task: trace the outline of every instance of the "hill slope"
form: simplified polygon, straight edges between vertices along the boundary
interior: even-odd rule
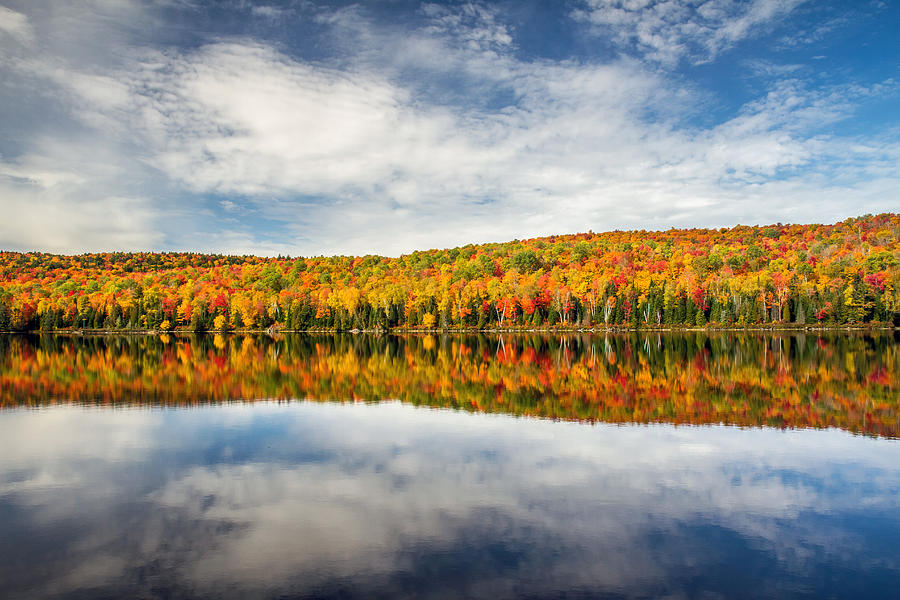
[[[374,256],[354,257],[272,258],[174,253],[111,253],[62,256],[37,253],[0,252],[0,330],[74,328],[189,329],[265,328],[274,325],[290,329],[330,328],[455,327],[568,326],[746,325],[773,323],[900,323],[900,214],[884,214],[853,219],[830,225],[778,225],[765,227],[588,233],[416,252],[396,258]]]

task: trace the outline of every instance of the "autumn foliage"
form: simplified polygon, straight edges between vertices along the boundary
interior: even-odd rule
[[[37,253],[0,252],[0,330],[105,329],[180,330],[315,329],[467,328],[554,327],[560,328],[794,324],[900,324],[900,217],[896,213],[850,219],[831,225],[777,225],[765,227],[588,233],[416,252],[393,259],[382,256],[279,258],[168,253],[111,253],[62,256]]]

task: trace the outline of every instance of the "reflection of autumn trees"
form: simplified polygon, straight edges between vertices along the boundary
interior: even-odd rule
[[[843,336],[702,334],[666,335],[651,334],[547,337],[535,336],[320,336],[290,335],[275,339],[264,336],[170,336],[110,337],[8,336],[0,338],[0,405],[7,407],[62,402],[184,405],[232,400],[297,399],[352,401],[399,400],[417,405],[577,420],[614,422],[723,423],[749,426],[800,427],[837,427],[856,432],[894,437],[900,433],[900,401],[895,373],[900,372],[900,353],[893,334]]]
[[[108,329],[211,330],[218,319],[225,329],[264,329],[274,325],[284,329],[471,328],[557,326],[570,329],[595,325],[630,327],[783,324],[900,324],[900,214],[882,214],[825,225],[792,225],[672,230],[663,232],[629,231],[577,234],[418,252],[394,258],[376,256],[350,257],[271,258],[190,254],[112,253],[72,256],[0,252],[0,330]]]

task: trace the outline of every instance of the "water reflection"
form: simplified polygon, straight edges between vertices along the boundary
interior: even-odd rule
[[[0,406],[11,407],[62,402],[183,405],[216,401],[271,399],[366,400],[398,399],[416,405],[576,420],[628,423],[656,422],[804,428],[836,427],[865,434],[894,437],[900,433],[900,392],[895,374],[900,371],[900,353],[896,334],[672,334],[642,333],[613,336],[407,336],[295,335],[275,339],[265,336],[142,336],[126,337],[0,336]]]
[[[705,427],[585,425],[420,409],[397,403],[367,405],[258,403],[182,409],[92,409],[73,406],[0,412],[0,597],[492,597],[891,597],[900,571],[895,544],[900,527],[900,442],[858,437],[838,431],[791,431]]]

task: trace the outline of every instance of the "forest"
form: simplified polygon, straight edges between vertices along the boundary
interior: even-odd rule
[[[833,224],[744,226],[716,229],[591,232],[414,252],[398,257],[368,256],[264,257],[188,253],[118,252],[66,256],[35,252],[0,252],[0,331],[98,330],[217,331],[242,330],[457,330],[799,326],[900,325],[900,215],[891,213],[849,219]]]

